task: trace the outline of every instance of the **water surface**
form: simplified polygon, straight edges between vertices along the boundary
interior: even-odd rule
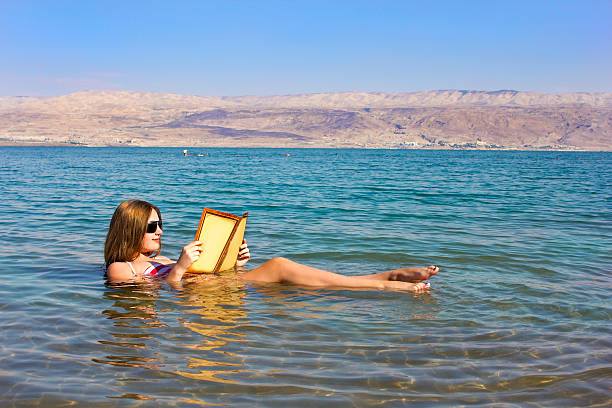
[[[612,261],[612,153],[270,149],[198,149],[209,156],[182,157],[182,148],[44,148],[0,147],[0,259],[0,405],[5,406],[202,406],[458,406],[612,406],[612,341],[610,296]],[[381,271],[404,265],[440,264],[442,272],[431,280],[432,292],[418,295],[397,292],[328,290],[279,285],[246,284],[234,278],[201,282],[179,292],[165,286],[111,288],[103,283],[102,250],[107,226],[115,207],[127,198],[142,198],[160,206],[164,217],[164,254],[176,259],[182,246],[192,240],[203,206],[235,213],[249,212],[247,235],[254,267],[275,255],[350,275]]]

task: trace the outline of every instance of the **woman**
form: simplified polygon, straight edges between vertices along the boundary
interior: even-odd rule
[[[187,270],[198,258],[201,251],[201,241],[193,241],[183,248],[178,260],[174,262],[167,258],[159,256],[161,249],[162,224],[161,211],[155,206],[142,200],[127,200],[118,206],[111,220],[105,244],[106,275],[110,282],[116,283],[123,282],[143,281],[150,278],[163,278],[171,284],[179,283]],[[435,266],[424,268],[403,268],[376,274],[360,276],[346,276],[302,265],[277,256],[255,269],[238,275],[244,280],[256,282],[273,282],[322,287],[362,288],[407,290],[420,292],[429,288],[429,283],[422,282],[438,272],[439,268]],[[240,248],[236,267],[243,267],[251,257],[245,240]]]

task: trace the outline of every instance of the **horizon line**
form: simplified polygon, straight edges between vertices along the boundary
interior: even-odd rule
[[[140,91],[124,89],[84,89],[76,91],[50,96],[14,95],[0,95],[1,98],[35,98],[42,99],[53,98],[88,92],[107,92],[112,93],[121,92],[151,94],[162,94],[188,96],[203,97],[233,98],[248,97],[282,97],[333,94],[348,94],[352,93],[376,95],[377,94],[400,95],[407,94],[414,94],[426,92],[449,92],[472,93],[498,94],[509,93],[527,93],[547,95],[568,95],[577,94],[600,95],[612,95],[612,92],[599,91],[595,92],[583,91],[561,92],[548,92],[525,90],[503,89],[492,90],[476,89],[427,89],[416,91],[364,91],[354,90],[338,91],[316,92],[308,92],[269,94],[252,94],[230,95],[200,95],[196,94],[158,91]]]

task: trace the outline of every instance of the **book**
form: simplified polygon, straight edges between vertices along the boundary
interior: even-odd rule
[[[238,216],[231,214],[206,208],[204,208],[200,220],[195,239],[202,242],[202,251],[199,257],[191,266],[187,272],[192,273],[211,273],[223,271],[234,268],[238,255],[240,246],[243,241],[248,213]]]

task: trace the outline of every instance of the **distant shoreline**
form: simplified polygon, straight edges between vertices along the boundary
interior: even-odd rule
[[[0,142],[0,147],[60,147],[83,148],[156,148],[179,149],[191,149],[195,150],[208,149],[276,149],[280,150],[287,149],[298,150],[317,149],[340,150],[378,150],[401,151],[426,150],[455,151],[538,151],[561,152],[612,152],[612,150],[598,149],[570,148],[541,148],[535,147],[531,148],[525,147],[521,148],[517,147],[495,148],[453,147],[436,147],[432,146],[428,147],[403,147],[399,148],[387,147],[347,147],[319,146],[301,147],[283,146],[177,146],[127,145],[92,145],[56,142],[52,143],[33,142],[29,143],[25,142]]]

